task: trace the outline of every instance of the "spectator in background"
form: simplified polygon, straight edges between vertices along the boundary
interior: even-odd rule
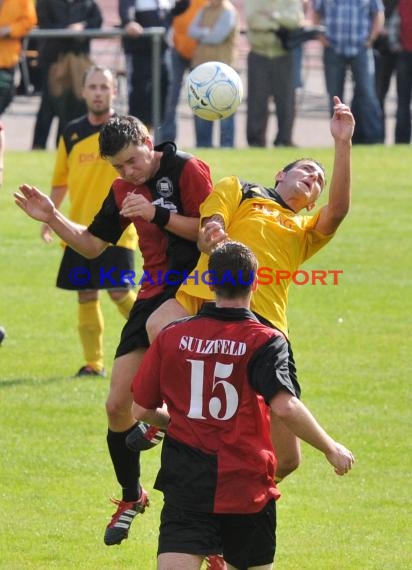
[[[5,133],[3,124],[0,121],[0,189],[3,185],[4,165],[5,143]]]
[[[83,84],[83,96],[88,113],[72,121],[66,126],[59,142],[52,182],[51,199],[57,209],[68,194],[70,202],[69,218],[79,224],[90,224],[100,208],[107,194],[107,189],[117,177],[117,172],[109,162],[100,157],[98,139],[101,128],[114,114],[113,103],[116,93],[116,85],[112,72],[106,67],[92,66],[85,76]],[[57,287],[64,290],[76,291],[78,299],[78,331],[83,350],[85,363],[77,372],[76,377],[90,376],[105,376],[103,356],[103,343],[104,321],[99,298],[99,290],[106,289],[110,297],[126,320],[136,299],[136,293],[130,289],[130,283],[113,285],[112,279],[119,281],[119,272],[134,271],[134,251],[137,245],[136,231],[133,226],[129,226],[115,245],[107,247],[96,259],[87,259],[65,244],[63,257],[61,262],[57,279]],[[52,232],[47,224],[42,224],[41,229],[41,236],[48,244],[52,239]],[[73,278],[73,272],[80,271],[85,280]],[[102,280],[102,273],[111,277]]]
[[[138,118],[150,129],[153,127],[152,95],[153,91],[152,64],[152,37],[141,35],[146,27],[160,27],[169,28],[172,15],[172,9],[175,4],[173,0],[146,0],[140,3],[133,0],[119,0],[119,13],[122,25],[127,35],[123,40],[123,46],[126,58],[126,62],[128,89],[128,113]],[[168,82],[168,75],[165,57],[167,47],[166,36],[161,39],[161,47],[162,59],[160,63],[160,97],[161,119],[164,112]]]
[[[190,68],[192,56],[198,42],[188,35],[188,28],[194,17],[201,8],[206,4],[208,0],[182,0],[176,3],[175,14],[172,21],[171,34],[171,45],[167,53],[167,60],[169,81],[168,86],[164,119],[160,127],[159,140],[164,140],[175,141],[177,136],[176,115],[184,74]],[[176,11],[179,5],[189,5],[176,16]]]
[[[63,100],[53,97],[50,88],[49,81],[50,69],[61,57],[68,53],[79,54],[90,54],[90,39],[77,38],[49,38],[44,40],[39,49],[39,62],[42,72],[42,97],[35,124],[32,147],[34,149],[42,149],[46,148],[51,125],[54,117],[58,116],[59,122],[57,136],[58,140],[68,122],[88,111],[83,99],[77,97],[71,89],[66,93]],[[100,28],[103,20],[99,5],[93,0],[38,0],[36,5],[39,27],[45,29],[65,29],[79,32],[85,29]]]
[[[384,139],[383,114],[376,92],[376,84],[374,58],[372,46],[383,28],[384,22],[384,7],[381,0],[364,0],[360,2],[343,2],[339,0],[314,0],[313,4],[315,23],[324,23],[326,29],[321,41],[324,47],[323,57],[326,86],[329,98],[330,113],[333,114],[333,97],[337,96],[343,101],[346,72],[350,68],[354,83],[354,95],[352,103],[352,109],[356,122],[353,143],[370,144],[382,143]]]
[[[400,0],[383,0],[385,11],[385,24],[373,45],[375,57],[376,75],[376,87],[378,98],[384,112],[384,107],[385,99],[389,89],[392,76],[396,69],[397,51],[392,42],[393,33],[392,35],[389,30],[395,17],[397,20],[397,6]]]
[[[304,17],[301,0],[246,0],[245,4],[250,51],[248,55],[248,82],[247,127],[247,139],[249,146],[260,147],[266,147],[266,134],[269,115],[269,101],[272,96],[276,109],[278,131],[273,144],[277,146],[293,146],[292,135],[295,116],[295,72],[293,51],[284,49],[280,39],[276,33],[281,26],[291,30],[299,27]]]
[[[239,35],[239,17],[236,7],[228,0],[210,0],[207,5],[198,12],[190,26],[187,33],[199,43],[195,49],[191,64],[192,68],[208,61],[218,61],[234,67],[236,58],[236,46]],[[209,121],[194,115],[196,142],[196,147],[212,147],[213,128],[216,123],[220,125],[220,147],[234,147],[235,127],[234,113],[228,117],[219,121]]]
[[[395,134],[395,144],[410,144],[411,140],[411,114],[412,92],[412,0],[399,0],[398,12],[399,14],[400,36],[400,50],[397,61],[396,77],[397,85],[397,104]]]
[[[302,69],[303,49],[303,43],[293,48],[294,61],[295,75],[295,88],[298,89],[303,87]],[[304,19],[300,24],[302,26],[312,23],[310,22],[309,15],[311,4],[311,0],[301,0]]]
[[[12,101],[14,93],[14,77],[15,69],[19,62],[21,50],[21,39],[35,26],[37,21],[36,14],[32,0],[3,0],[0,4],[0,116]]]

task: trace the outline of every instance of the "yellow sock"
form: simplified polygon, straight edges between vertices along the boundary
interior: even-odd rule
[[[87,364],[97,371],[101,371],[104,367],[103,360],[103,341],[104,321],[99,300],[83,303],[79,303],[78,318],[78,329],[83,349],[85,359]]]
[[[137,297],[135,290],[129,290],[122,298],[114,301],[120,313],[127,319]]]

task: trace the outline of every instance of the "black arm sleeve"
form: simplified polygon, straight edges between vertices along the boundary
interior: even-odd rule
[[[267,404],[281,390],[287,390],[294,396],[299,397],[300,389],[296,379],[292,378],[289,372],[289,354],[287,342],[283,336],[276,335],[256,351],[249,364],[248,372],[249,374],[249,380],[254,390],[263,396]]]
[[[131,0],[119,0],[118,6],[118,10],[122,26],[123,28],[129,21],[134,21],[135,9],[135,3]]]
[[[177,16],[181,14],[187,10],[190,5],[190,0],[181,0],[176,2],[174,7],[172,8],[171,13],[172,18]]]
[[[89,9],[87,13],[86,20],[86,28],[94,29],[94,28],[98,29],[102,27],[103,21],[101,10],[97,2],[90,2]]]
[[[104,201],[100,210],[96,215],[93,221],[88,228],[89,232],[95,236],[109,243],[116,244],[125,229],[131,222],[121,216],[113,194],[113,189],[111,188],[108,195]]]

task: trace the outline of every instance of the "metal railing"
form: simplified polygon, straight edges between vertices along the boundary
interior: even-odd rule
[[[79,38],[86,39],[106,39],[127,37],[131,39],[122,28],[114,27],[113,28],[91,29],[86,29],[81,31],[77,31],[66,29],[33,29],[23,40],[23,50],[22,54],[21,65],[23,80],[26,85],[30,84],[29,77],[29,73],[26,56],[29,39],[64,39],[62,38],[73,39]],[[139,37],[146,36],[150,36],[152,43],[152,80],[153,84],[152,99],[152,121],[153,131],[156,132],[160,125],[161,119],[161,61],[162,53],[161,44],[167,29],[160,27],[149,27],[143,29],[142,33]]]

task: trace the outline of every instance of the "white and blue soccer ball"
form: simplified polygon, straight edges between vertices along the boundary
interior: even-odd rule
[[[203,119],[212,121],[222,119],[230,116],[236,111],[242,100],[243,94],[243,88],[241,79],[237,72],[230,66],[220,62],[211,61],[199,65],[190,72],[187,82],[187,89],[188,103],[194,114]]]

